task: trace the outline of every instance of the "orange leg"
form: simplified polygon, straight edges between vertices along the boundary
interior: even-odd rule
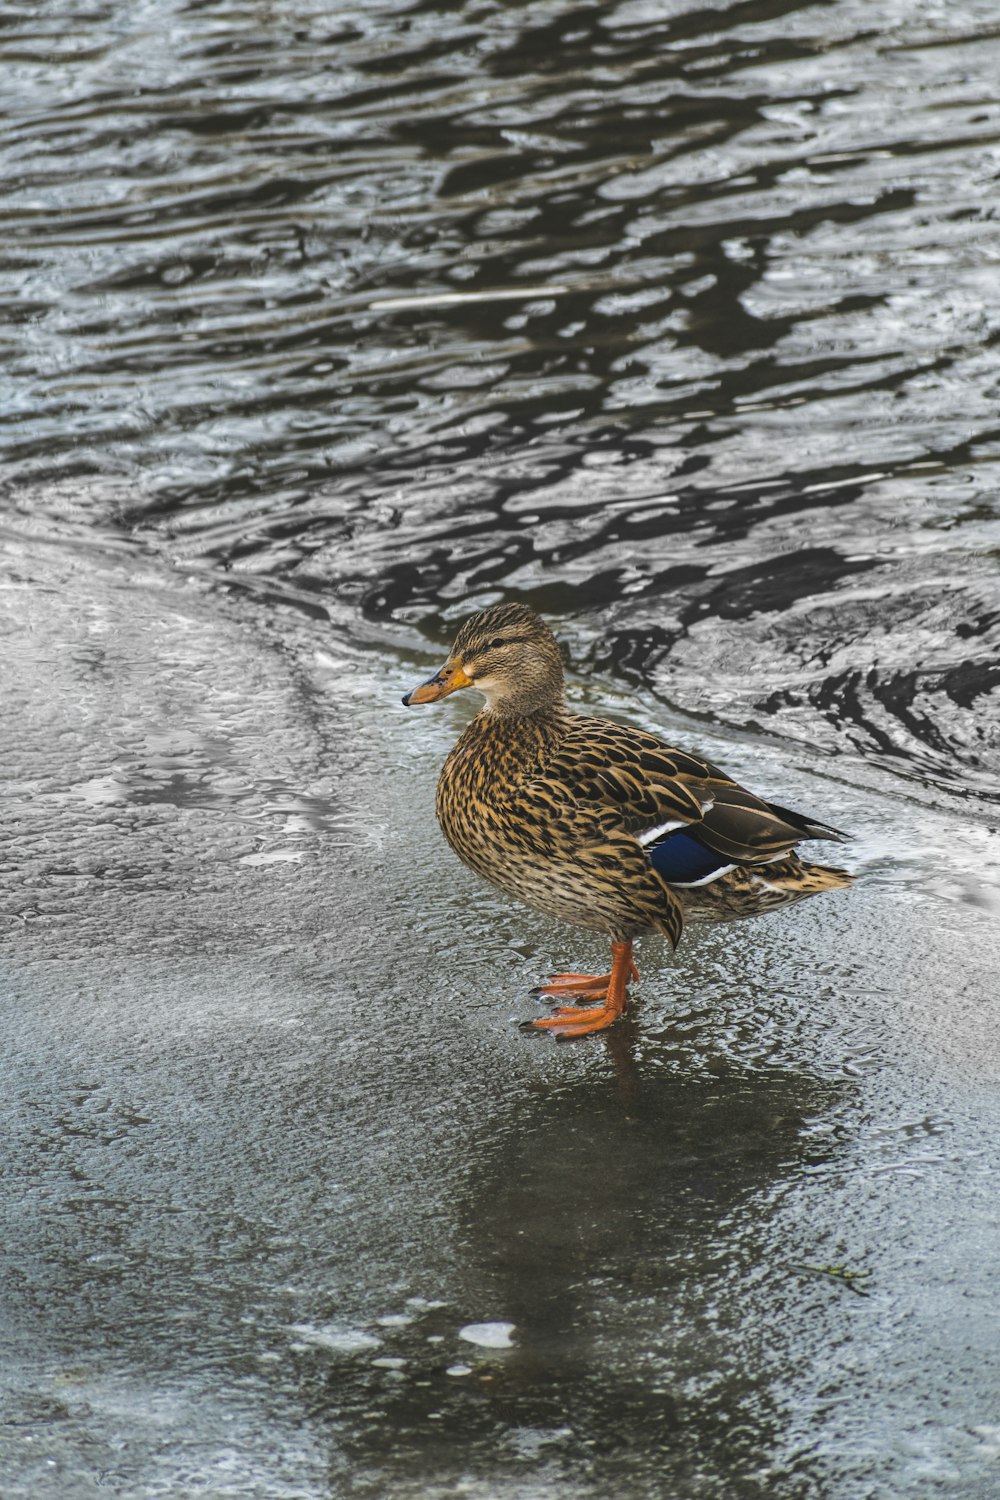
[[[567,974],[554,976],[538,992],[542,997],[595,999],[604,1001],[602,1005],[587,1009],[575,1007],[559,1007],[548,1017],[527,1022],[528,1029],[550,1030],[558,1039],[587,1035],[609,1027],[627,1008],[627,986],[630,980],[638,980],[639,976],[632,959],[632,946],[630,942],[612,942],[612,966],[610,974],[602,976]]]
[[[541,998],[603,998],[612,980],[612,974],[596,975],[585,973],[562,973],[550,977],[547,981],[531,992]],[[629,980],[636,982],[640,980],[639,970],[629,958]]]

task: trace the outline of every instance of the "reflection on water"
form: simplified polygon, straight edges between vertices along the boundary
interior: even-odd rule
[[[329,657],[330,628],[296,611],[273,612],[120,558],[94,563],[44,543],[22,544],[1,593],[11,835],[0,879],[3,956],[4,1295],[0,1299],[0,1475],[11,1500],[98,1500],[103,1493],[267,1500],[394,1494],[429,1500],[464,1489],[478,1500],[661,1496],[666,1484],[704,1500],[783,1493],[795,1500],[926,1499],[928,1473],[968,1473],[966,1500],[984,1500],[993,1391],[998,1033],[992,1017],[995,936],[989,912],[946,887],[971,873],[974,844],[968,821],[930,808],[915,840],[894,798],[824,783],[879,852],[881,880],[761,923],[692,932],[675,963],[651,940],[635,1009],[613,1035],[566,1047],[521,1034],[539,972],[597,958],[601,947],[473,885],[433,830],[433,773],[468,706],[448,699],[439,715],[412,716],[398,704],[399,657],[349,646]],[[706,727],[706,751],[746,771],[776,773],[773,745]],[[801,1263],[870,1271],[870,1297],[796,1270]],[[511,1349],[472,1345],[462,1331],[489,1321],[515,1325]],[[814,771],[782,766],[788,793],[816,788]],[[113,765],[113,801],[86,797]],[[926,882],[926,847],[933,848],[940,890]],[[597,711],[624,709],[591,685]]]
[[[352,1495],[444,1495],[460,1484],[519,1484],[540,1495],[558,1494],[567,1483],[574,1495],[659,1494],[665,1472],[695,1485],[692,1494],[765,1500],[779,1483],[788,1497],[813,1494],[808,1463],[798,1476],[784,1467],[780,1450],[786,1421],[773,1375],[791,1356],[782,1332],[782,1309],[793,1279],[767,1211],[776,1182],[834,1158],[835,1146],[811,1138],[807,1120],[834,1106],[842,1090],[808,1076],[724,1065],[697,1081],[634,1065],[621,1035],[611,1040],[620,1087],[609,1091],[606,1079],[579,1079],[520,1101],[516,1119],[495,1118],[465,1142],[471,1165],[462,1216],[461,1277],[466,1297],[515,1323],[514,1348],[499,1354],[470,1348],[465,1362],[455,1361],[453,1307],[420,1310],[395,1336],[387,1360],[317,1371],[307,1383],[311,1409],[333,1429],[335,1487],[353,1477]]]

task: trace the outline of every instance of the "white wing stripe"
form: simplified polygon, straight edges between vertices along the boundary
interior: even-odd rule
[[[639,832],[637,836],[639,843],[644,846],[654,841],[665,833],[688,826],[687,820],[672,819]]]
[[[712,871],[707,875],[697,880],[689,882],[682,882],[674,880],[668,880],[668,884],[672,887],[681,888],[691,888],[706,885],[715,881],[735,869],[736,865],[731,863]]]

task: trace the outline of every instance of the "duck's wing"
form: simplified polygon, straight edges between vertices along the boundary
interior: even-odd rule
[[[843,840],[847,834],[752,794],[706,759],[671,747],[652,734],[607,720],[573,715],[546,761],[542,777],[531,783],[532,790],[551,803],[553,816],[572,824],[574,806],[581,817],[581,832],[599,810],[602,827],[614,826],[636,838],[644,846],[652,846],[679,829],[689,828],[706,847],[728,860],[743,864],[765,863],[789,853],[800,840],[812,838]]]
[[[701,821],[712,800],[702,787],[707,775],[706,764],[672,749],[646,732],[594,717],[574,715],[568,719],[560,737],[547,754],[541,776],[531,782],[531,790],[544,789],[562,814],[575,806],[585,815],[601,813],[601,822],[634,835],[657,829],[663,832]]]

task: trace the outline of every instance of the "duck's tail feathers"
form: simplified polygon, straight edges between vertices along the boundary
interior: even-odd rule
[[[791,894],[802,897],[830,890],[848,887],[854,883],[855,877],[845,869],[809,863],[794,857],[770,867],[756,867],[755,874],[769,887],[776,890],[786,890]]]

